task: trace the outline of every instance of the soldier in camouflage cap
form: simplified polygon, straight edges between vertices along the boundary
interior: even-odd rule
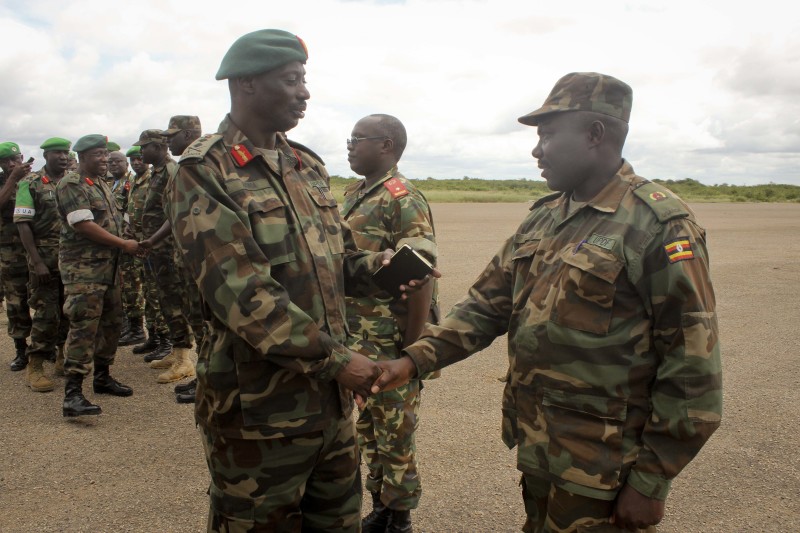
[[[201,135],[202,131],[199,117],[187,115],[177,115],[170,118],[168,128],[162,132],[168,139],[169,149],[174,157],[179,157],[185,150],[190,145]]]
[[[17,183],[31,172],[32,157],[25,163],[19,145],[13,142],[0,143],[0,167],[3,171],[0,177],[0,239],[0,270],[7,311],[9,336],[14,339],[15,355],[10,365],[11,371],[22,371],[27,365],[27,338],[30,334],[32,325],[28,301],[29,297],[28,286],[28,267],[27,256],[13,217]]]
[[[378,114],[365,117],[356,123],[347,144],[348,158],[352,170],[365,178],[347,188],[341,212],[351,228],[357,246],[362,250],[380,251],[387,248],[396,250],[407,244],[427,258],[432,264],[436,264],[437,250],[431,211],[423,194],[398,171],[398,163],[407,143],[405,127],[395,116]],[[411,531],[410,509],[417,508],[422,491],[416,456],[415,434],[419,423],[420,381],[416,379],[403,387],[374,395],[368,399],[357,422],[359,446],[369,472],[365,486],[372,496],[373,510],[363,521],[364,531],[397,531]],[[438,312],[435,281],[402,301],[386,293],[347,298],[348,329],[354,340],[354,349],[377,360],[400,358],[400,348],[416,341],[426,321],[437,322]]]
[[[303,119],[309,94],[305,84],[306,49],[299,37],[281,30],[259,30],[237,40],[223,59],[217,79],[227,78],[232,107],[216,134],[202,137],[184,152],[170,195],[173,234],[202,297],[210,330],[198,359],[196,419],[200,427],[211,477],[208,531],[359,531],[361,494],[353,416],[352,390],[364,395],[377,375],[377,364],[348,348],[344,303],[345,286],[353,295],[376,291],[369,275],[386,255],[357,251],[347,224],[341,220],[323,162],[309,149],[286,139],[285,134]]]
[[[139,250],[136,241],[122,238],[122,217],[110,190],[102,179],[107,174],[108,164],[107,140],[103,135],[94,134],[82,137],[75,144],[74,149],[79,155],[79,171],[67,174],[56,186],[56,197],[62,228],[59,245],[59,267],[65,288],[64,310],[70,325],[65,347],[65,370],[67,377],[62,413],[66,417],[101,414],[101,407],[90,403],[83,395],[82,384],[94,365],[93,389],[95,393],[129,397],[134,391],[110,376],[110,367],[113,363],[122,322],[120,292],[118,278],[118,264],[120,250],[133,255]]]
[[[610,76],[586,73],[569,75],[559,81],[543,107],[519,119],[524,124],[537,124],[539,141],[532,153],[550,188],[558,192],[538,200],[516,232],[502,246],[463,300],[456,304],[440,326],[430,326],[398,361],[378,362],[384,368],[373,392],[405,382],[409,377],[457,362],[484,348],[507,332],[510,363],[503,399],[503,442],[516,448],[527,518],[524,531],[653,531],[663,515],[671,480],[689,463],[720,424],[722,401],[718,326],[705,235],[688,206],[668,190],[637,175],[621,154],[628,129],[631,88]]]

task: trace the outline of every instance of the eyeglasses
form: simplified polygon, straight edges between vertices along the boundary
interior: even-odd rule
[[[355,137],[346,139],[346,143],[348,146],[352,145],[353,147],[357,146],[359,142],[366,140],[375,140],[380,139],[384,140],[389,138],[385,136],[372,136],[370,137],[360,137],[362,138]]]

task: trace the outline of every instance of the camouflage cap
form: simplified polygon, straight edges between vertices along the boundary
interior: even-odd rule
[[[194,130],[201,131],[201,126],[199,116],[179,115],[175,116],[171,117],[167,129],[162,132],[165,136],[172,136],[183,130]]]
[[[17,144],[13,142],[4,142],[0,144],[0,159],[15,157],[21,154],[21,150]]]
[[[81,137],[76,143],[73,148],[79,154],[87,150],[98,148],[107,148],[108,141],[106,136],[99,134],[92,134]]]
[[[134,146],[142,147],[150,143],[166,144],[166,140],[161,130],[157,129],[148,129],[141,132],[138,142],[133,143],[133,147]]]
[[[263,29],[246,34],[235,41],[223,58],[216,76],[216,80],[261,74],[269,71],[294,61],[305,63],[308,57],[308,52],[305,44],[302,39],[291,33],[282,30],[272,29]]]
[[[46,154],[49,151],[69,151],[71,146],[71,141],[66,139],[57,137],[53,137],[46,140],[39,146]]]
[[[531,126],[536,126],[541,117],[552,113],[570,111],[589,111],[604,114],[628,122],[630,117],[632,102],[632,89],[625,83],[611,76],[592,72],[568,73],[557,82],[542,106],[538,109],[517,119],[520,123]]]
[[[125,152],[126,157],[141,157],[141,147],[139,146],[132,146],[132,147],[128,149],[126,153]]]

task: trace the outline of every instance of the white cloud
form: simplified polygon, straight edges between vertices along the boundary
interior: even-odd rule
[[[144,128],[165,127],[171,114],[198,114],[206,131],[214,130],[228,108],[227,85],[213,79],[223,53],[238,36],[258,28],[275,27],[298,33],[309,44],[308,81],[312,97],[306,119],[290,135],[322,155],[332,174],[350,175],[343,144],[356,120],[369,113],[384,112],[401,117],[409,132],[409,145],[401,165],[409,177],[537,178],[538,173],[530,152],[536,141],[535,130],[519,125],[515,118],[538,107],[560,75],[577,70],[595,70],[615,75],[634,87],[634,107],[626,155],[641,174],[651,178],[694,178],[709,183],[800,183],[800,102],[800,27],[777,0],[758,2],[687,1],[657,2],[422,0],[399,2],[297,0],[290,4],[248,0],[233,3],[142,0],[110,4],[96,0],[33,0],[13,9],[0,5],[0,21],[7,50],[0,59],[0,111],[3,117],[2,139],[19,141],[26,153],[41,157],[37,145],[52,134],[75,139],[87,133],[104,133],[127,148]]]

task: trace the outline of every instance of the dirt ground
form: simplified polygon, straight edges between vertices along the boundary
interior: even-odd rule
[[[723,426],[674,484],[660,532],[800,531],[800,375],[797,371],[800,315],[800,204],[698,204],[693,206],[708,234],[721,328],[725,397]],[[120,348],[112,374],[136,390],[132,398],[96,397],[87,389],[87,397],[103,407],[103,415],[76,420],[62,419],[63,378],[58,379],[55,393],[36,394],[24,387],[22,374],[8,371],[14,344],[3,334],[0,346],[0,532],[195,532],[205,530],[208,477],[199,436],[193,422],[191,406],[175,404],[172,386],[155,384],[156,374],[127,348]],[[501,378],[507,366],[505,339],[498,339],[490,348],[446,370],[442,378],[428,383],[424,391],[418,445],[424,489],[421,506],[412,514],[417,532],[464,532],[519,531],[524,518],[513,451],[507,450],[500,441]],[[449,310],[527,213],[526,204],[436,204],[433,209],[440,244],[442,309]]]

